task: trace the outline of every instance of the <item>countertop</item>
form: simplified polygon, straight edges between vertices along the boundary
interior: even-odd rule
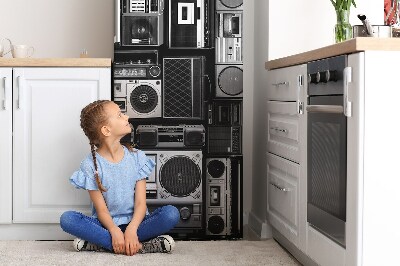
[[[111,67],[111,58],[0,58],[0,67]]]
[[[354,38],[347,41],[335,44],[317,49],[294,55],[273,60],[265,62],[265,68],[268,70],[300,64],[320,59],[325,58],[336,56],[344,54],[349,54],[357,52],[370,50],[391,51],[400,51],[400,38],[384,38],[362,37],[357,37],[359,38]]]

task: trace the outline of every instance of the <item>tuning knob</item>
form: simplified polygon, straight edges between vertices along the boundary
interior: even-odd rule
[[[191,213],[188,207],[184,207],[180,209],[180,216],[182,220],[186,220],[190,218],[191,214]]]

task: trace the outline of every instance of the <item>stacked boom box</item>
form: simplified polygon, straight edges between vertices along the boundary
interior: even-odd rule
[[[115,23],[112,101],[118,104],[122,112],[129,115],[132,129],[132,133],[124,137],[120,142],[132,142],[156,163],[154,172],[147,178],[146,187],[147,206],[150,212],[167,203],[178,208],[180,215],[180,221],[170,233],[181,239],[242,238],[242,161],[243,73],[243,0],[115,0]]]

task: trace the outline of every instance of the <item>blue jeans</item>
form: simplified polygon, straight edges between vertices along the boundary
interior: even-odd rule
[[[89,242],[100,246],[108,250],[113,251],[112,244],[112,238],[110,233],[106,228],[101,225],[100,221],[96,218],[90,217],[75,211],[67,211],[60,216],[60,225],[63,230],[68,233]],[[179,212],[175,206],[167,205],[158,208],[144,218],[138,228],[137,233],[140,243],[156,237],[169,231],[179,222],[180,216]],[[124,233],[128,224],[124,224],[119,226]]]

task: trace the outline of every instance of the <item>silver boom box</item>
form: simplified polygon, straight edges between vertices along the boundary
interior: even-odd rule
[[[151,147],[184,148],[201,148],[205,143],[205,129],[203,125],[189,125],[169,126],[147,125],[139,125],[136,130],[136,134],[137,142],[140,147]]]
[[[150,210],[159,206],[167,204],[171,204],[177,207],[180,213],[180,220],[174,229],[191,228],[202,228],[202,222],[202,151],[150,151],[146,150],[145,152],[148,157],[153,159],[156,163],[156,168],[148,178],[146,182],[146,193],[147,203]]]
[[[217,13],[216,34],[217,32],[216,45],[216,59],[217,63],[242,63],[243,60],[242,55],[242,17],[243,13],[242,11],[228,12],[218,11]]]

